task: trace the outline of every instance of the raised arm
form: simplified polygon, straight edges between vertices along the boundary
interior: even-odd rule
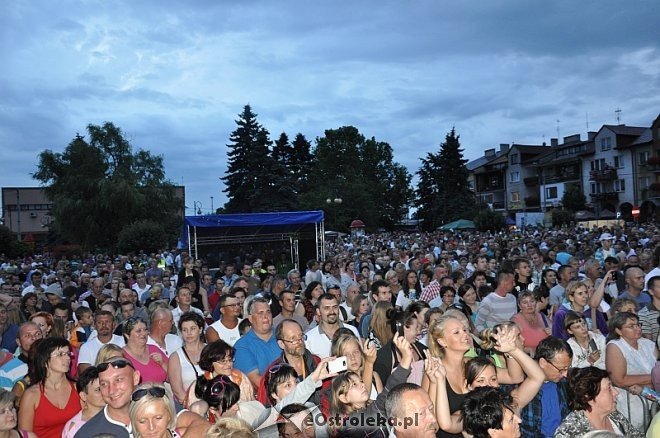
[[[372,387],[372,383],[374,379],[374,364],[376,360],[377,356],[377,351],[373,343],[370,343],[368,339],[365,339],[363,347],[364,355],[364,364],[362,376],[363,381],[366,387],[370,391]]]
[[[612,279],[612,275],[615,270],[608,271],[590,299],[589,304],[590,307],[596,309],[599,307],[604,295],[606,287],[611,283]]]
[[[429,382],[429,397],[434,401],[436,418],[439,426],[442,430],[448,433],[457,434],[461,432],[463,428],[459,410],[451,415],[447,392],[446,370],[440,358],[433,358],[425,360],[425,375]]]

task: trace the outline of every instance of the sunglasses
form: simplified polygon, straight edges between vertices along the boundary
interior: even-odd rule
[[[224,389],[226,384],[227,386],[231,380],[227,377],[223,375],[215,382],[211,385],[210,390],[210,394],[216,396],[221,393]]]
[[[164,397],[166,393],[165,388],[157,386],[152,386],[154,387],[145,388],[137,390],[132,394],[132,401],[136,402],[146,396],[147,394],[153,397],[160,398]]]
[[[133,364],[129,361],[125,359],[116,359],[110,362],[106,362],[102,363],[97,366],[99,373],[104,372],[111,366],[116,369],[122,369],[128,366],[134,368]]]

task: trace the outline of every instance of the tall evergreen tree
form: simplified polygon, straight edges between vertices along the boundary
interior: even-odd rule
[[[227,145],[228,149],[228,167],[225,175],[221,178],[227,187],[223,191],[227,194],[228,200],[223,211],[229,213],[243,213],[261,210],[263,198],[268,191],[268,184],[266,180],[270,177],[263,172],[270,170],[269,162],[271,158],[269,147],[271,143],[268,132],[257,121],[257,115],[252,112],[250,105],[245,105],[244,109],[236,123],[238,127],[231,133],[230,138],[231,143]]]
[[[459,137],[454,128],[446,135],[445,140],[440,146],[440,150],[438,154],[429,153],[426,158],[422,160],[422,166],[418,172],[420,178],[417,191],[418,197],[418,217],[424,220],[424,228],[433,229],[445,223],[461,218],[470,218],[474,216],[476,203],[474,196],[468,185],[468,171],[466,165],[467,161],[463,156],[463,150],[460,145]]]
[[[297,196],[311,189],[308,185],[309,179],[309,175],[313,166],[313,162],[314,158],[311,152],[311,144],[302,133],[298,133],[295,138],[291,146],[290,153],[290,157],[287,166],[293,177],[295,187],[294,190]]]

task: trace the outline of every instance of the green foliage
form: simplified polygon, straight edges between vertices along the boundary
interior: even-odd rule
[[[18,241],[16,235],[7,227],[3,225],[0,225],[0,254],[4,254],[6,256],[11,258],[24,256],[34,252],[31,246],[25,242]]]
[[[156,252],[167,245],[169,237],[163,225],[157,222],[150,220],[141,220],[133,223],[123,228],[119,234],[117,246],[118,250],[124,253],[135,252],[142,250],[148,253]]]
[[[302,204],[311,209],[322,209],[326,211],[326,228],[346,231],[352,219],[360,219],[372,230],[382,227],[391,229],[394,224],[403,218],[411,201],[413,192],[410,187],[411,176],[404,167],[393,161],[392,147],[387,143],[365,138],[355,127],[347,126],[332,130],[326,130],[324,136],[317,139],[313,152],[312,167],[309,173],[308,186],[313,188],[302,195]],[[327,199],[342,199],[342,203],[326,203]]]
[[[117,237],[124,227],[137,220],[153,220],[165,224],[169,234],[176,234],[179,221],[176,211],[182,206],[174,203],[174,186],[165,179],[162,156],[153,156],[149,151],[140,150],[134,153],[130,144],[124,137],[120,129],[107,121],[103,126],[87,125],[89,140],[77,135],[61,154],[48,150],[40,154],[37,170],[32,176],[45,187],[45,192],[53,205],[50,213],[54,220],[50,227],[65,241],[81,244],[84,249],[103,248],[115,248]]]
[[[417,173],[419,180],[416,193],[418,210],[417,217],[423,219],[424,229],[432,230],[443,224],[462,218],[470,218],[474,216],[476,203],[474,194],[470,189],[468,183],[468,171],[466,167],[467,160],[463,158],[463,150],[460,146],[459,137],[453,127],[441,145],[439,153],[428,153],[426,157],[421,160],[422,164]]]
[[[490,231],[494,232],[499,231],[506,227],[506,223],[504,218],[502,214],[497,212],[493,211],[486,206],[480,206],[479,209],[474,217],[474,223],[478,230],[483,231]]]
[[[559,227],[566,225],[570,225],[570,223],[574,221],[574,213],[568,210],[564,209],[554,209],[552,212],[552,220],[553,226]]]
[[[562,198],[562,204],[564,208],[574,213],[575,212],[585,209],[586,199],[579,185],[576,184],[566,185],[564,194]]]
[[[292,143],[286,133],[282,133],[273,144],[268,137],[268,131],[258,123],[256,115],[247,104],[236,122],[238,126],[231,135],[228,156],[228,169],[223,179],[228,199],[223,211],[227,213],[292,210],[305,209],[322,209],[326,211],[326,228],[347,230],[351,220],[360,218],[372,229],[383,227],[390,228],[404,217],[413,195],[410,185],[411,176],[403,166],[394,162],[392,149],[389,144],[371,139],[365,139],[354,126],[325,131],[325,135],[317,140],[313,152],[308,140],[299,132]],[[326,203],[327,199],[335,200],[341,198],[343,203]]]

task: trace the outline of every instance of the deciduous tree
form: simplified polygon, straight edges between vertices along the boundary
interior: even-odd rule
[[[120,129],[109,121],[101,126],[89,124],[87,128],[89,141],[78,134],[61,154],[48,150],[40,154],[37,170],[32,176],[45,187],[45,192],[52,203],[51,216],[55,220],[50,226],[66,241],[80,244],[86,249],[102,248],[115,249],[117,237],[124,227],[138,220],[154,220],[163,224],[169,237],[176,236],[180,222],[176,211],[184,206],[176,204],[173,185],[165,179],[162,156],[156,156],[142,149],[134,153],[130,144],[124,137]]]

